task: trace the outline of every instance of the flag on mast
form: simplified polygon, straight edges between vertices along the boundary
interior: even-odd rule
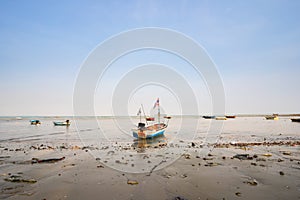
[[[153,109],[157,107],[155,106],[159,106],[159,99],[158,97],[154,105]]]

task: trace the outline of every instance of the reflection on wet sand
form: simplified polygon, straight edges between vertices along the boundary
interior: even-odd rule
[[[156,148],[160,147],[167,146],[167,138],[164,136],[160,136],[162,137],[158,137],[150,139],[136,139],[134,140],[133,147],[139,148],[141,149],[152,148]]]

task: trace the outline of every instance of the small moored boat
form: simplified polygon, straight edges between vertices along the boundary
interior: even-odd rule
[[[279,118],[278,119],[278,114],[272,114],[274,115],[266,116],[265,115],[266,120],[278,120]]]
[[[63,122],[54,122],[52,123],[56,126],[70,126],[70,122],[71,121],[67,120]]]
[[[292,118],[291,121],[294,122],[300,122],[300,118]]]
[[[215,120],[227,120],[227,118],[225,117],[216,117]]]
[[[215,116],[202,116],[202,118],[207,119],[215,119]]]
[[[42,123],[38,120],[30,120],[31,125],[38,125]]]
[[[141,122],[141,109],[139,109],[138,114],[139,116],[140,114],[140,121],[138,124],[137,128],[132,129],[133,135],[133,137],[140,139],[151,139],[155,137],[162,136],[164,133],[168,125],[168,120],[167,123],[161,122],[160,121],[160,115],[159,98],[158,98],[155,104],[153,110],[156,106],[158,109],[158,120],[156,123],[154,122],[154,124],[148,124],[148,121],[156,121],[155,120],[155,118],[151,117],[145,117],[146,123],[146,124]],[[165,119],[169,120],[172,117],[166,117]]]
[[[234,115],[226,115],[225,117],[229,119],[232,119],[237,117]]]

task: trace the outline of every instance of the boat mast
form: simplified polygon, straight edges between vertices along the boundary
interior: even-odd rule
[[[141,112],[139,115],[140,119],[140,124],[141,122]]]
[[[146,116],[143,105],[142,103],[141,106],[144,116],[147,126],[148,125],[147,118],[146,120]],[[140,115],[140,117],[141,117],[141,116]]]
[[[158,98],[157,102],[158,100],[158,124],[160,124],[160,111],[159,98]]]

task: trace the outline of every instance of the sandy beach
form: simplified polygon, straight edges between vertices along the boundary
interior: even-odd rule
[[[226,122],[219,141],[215,144],[205,144],[213,146],[210,152],[204,155],[200,153],[204,147],[202,142],[196,138],[192,140],[180,140],[179,144],[185,147],[182,151],[178,151],[174,160],[162,168],[158,166],[168,162],[169,153],[163,153],[166,148],[173,152],[180,147],[164,141],[148,145],[136,144],[125,145],[113,143],[107,147],[91,145],[83,145],[75,132],[62,134],[40,140],[38,136],[30,138],[2,140],[0,144],[0,173],[1,199],[150,199],[300,199],[300,147],[299,132],[292,134],[279,131],[276,135],[268,133],[262,135],[252,133],[246,138],[237,140],[237,135],[225,134],[229,129],[233,133],[232,126],[226,129],[226,123],[236,123],[240,124],[247,122],[251,127],[257,120],[239,121],[237,118],[235,122]],[[127,169],[132,169],[142,166],[138,164],[139,161],[144,163],[146,173],[129,173]],[[298,124],[292,124],[287,120],[280,123],[293,126],[298,131]],[[123,171],[114,169],[121,165],[125,167]],[[157,162],[151,169],[146,167]],[[109,155],[106,157],[98,157],[94,155]],[[269,122],[263,121],[263,123],[278,123],[274,121]]]

